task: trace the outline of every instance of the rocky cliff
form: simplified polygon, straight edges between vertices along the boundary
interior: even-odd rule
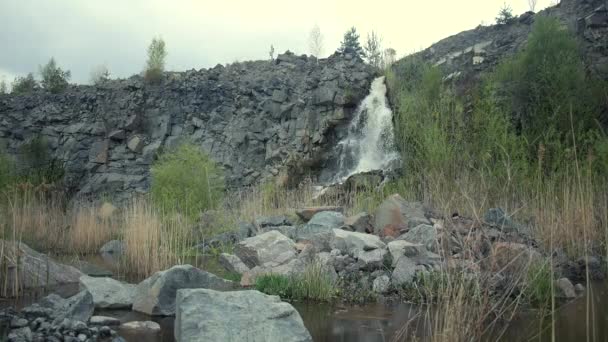
[[[237,63],[227,66],[219,65],[211,69],[166,74],[162,83],[156,86],[145,84],[139,75],[126,80],[110,81],[100,86],[71,86],[64,93],[56,94],[40,91],[20,96],[0,95],[0,143],[9,153],[18,157],[24,144],[37,137],[45,138],[49,154],[61,162],[65,170],[65,183],[81,195],[117,194],[124,197],[133,192],[145,192],[150,186],[150,167],[158,152],[185,139],[199,145],[225,169],[227,184],[231,187],[247,186],[280,173],[288,167],[300,172],[306,172],[322,166],[326,153],[340,136],[360,100],[366,95],[375,72],[359,59],[336,55],[320,60],[287,52],[274,60]]]
[[[394,65],[398,73],[400,63],[409,58],[418,57],[428,62],[441,67],[445,74],[447,79],[453,79],[466,86],[472,82],[476,81],[481,73],[492,69],[503,59],[512,55],[523,47],[531,30],[536,15],[546,15],[556,17],[574,32],[578,38],[587,67],[590,73],[608,81],[608,2],[604,0],[561,0],[560,4],[548,8],[536,14],[532,12],[527,12],[516,18],[510,23],[501,25],[480,26],[472,30],[462,32],[437,42],[428,48],[416,54],[406,57]]]

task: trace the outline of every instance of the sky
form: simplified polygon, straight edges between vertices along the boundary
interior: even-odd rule
[[[277,53],[289,50],[299,54],[308,54],[308,37],[313,26],[318,25],[324,38],[324,57],[334,52],[339,45],[345,31],[352,26],[356,27],[363,41],[368,33],[373,30],[381,36],[383,48],[392,47],[401,56],[426,48],[438,40],[482,24],[491,24],[505,2],[517,15],[529,10],[528,0],[422,0],[304,0],[144,0],[0,0],[0,77],[10,83],[15,77],[36,71],[53,56],[61,68],[71,70],[73,83],[89,83],[91,70],[103,63],[114,77],[128,77],[142,71],[146,58],[146,49],[153,37],[160,36],[166,41],[168,53],[165,69],[173,71],[206,68],[237,61],[268,59],[271,44]],[[537,11],[557,0],[538,0]]]

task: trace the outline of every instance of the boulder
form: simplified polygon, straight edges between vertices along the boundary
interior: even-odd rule
[[[76,284],[83,273],[74,267],[62,264],[55,261],[46,255],[37,252],[23,243],[17,243],[10,241],[0,240],[0,245],[8,262],[8,274],[6,280],[9,284],[17,282],[27,288],[62,285],[69,284]],[[17,273],[13,272],[16,268],[20,271]],[[18,280],[13,279],[18,275]]]
[[[301,219],[305,221],[309,221],[314,215],[320,212],[329,211],[343,213],[343,209],[342,207],[334,206],[322,206],[318,207],[309,207],[297,210],[296,213]]]
[[[161,328],[159,324],[155,322],[151,321],[131,321],[121,325],[121,330],[126,331],[130,333],[134,332],[147,333],[145,332],[152,333],[156,333],[160,332]]]
[[[577,294],[576,290],[574,286],[568,278],[561,278],[556,281],[555,286],[557,290],[556,296],[559,298],[565,298],[567,299],[576,298]]]
[[[398,261],[395,268],[392,273],[391,278],[391,282],[395,287],[410,284],[413,282],[418,272],[427,270],[424,266],[418,265],[408,257],[401,257]]]
[[[387,235],[397,237],[402,233],[421,224],[432,224],[426,217],[423,205],[419,202],[411,202],[405,201],[398,193],[390,196],[379,205],[374,214],[374,223],[375,233],[381,235]]]
[[[387,275],[383,275],[374,279],[373,283],[372,284],[372,290],[376,293],[381,294],[387,292],[390,286],[390,279]]]
[[[87,322],[93,314],[94,310],[94,304],[92,295],[87,291],[82,291],[77,294],[69,298],[65,299],[55,294],[51,294],[40,300],[38,304],[35,304],[24,310],[24,312],[34,312],[40,308],[47,312],[47,316],[60,320],[66,319]]]
[[[388,243],[387,246],[392,258],[392,266],[395,267],[399,259],[403,256],[411,258],[419,257],[425,254],[426,250],[424,246],[421,244],[412,243],[408,241],[404,240],[395,240]]]
[[[398,240],[405,240],[409,242],[422,245],[428,250],[436,253],[438,250],[438,240],[437,231],[435,227],[431,225],[422,224],[415,227],[409,231],[402,235],[398,237]]]
[[[235,273],[242,274],[250,270],[237,256],[230,254],[225,253],[221,253],[219,257],[219,263],[229,272]]]
[[[525,235],[529,235],[529,231],[527,227],[518,223],[514,221],[500,208],[490,208],[484,215],[484,219],[485,223],[493,227],[498,229],[503,232],[510,233],[515,233]]]
[[[283,215],[278,216],[271,216],[267,217],[265,216],[257,217],[254,221],[255,226],[259,229],[269,227],[285,226],[289,226],[293,225],[287,216]]]
[[[318,251],[330,251],[329,241],[331,237],[333,229],[343,226],[345,218],[340,212],[324,211],[316,214],[308,221],[308,223],[297,228],[296,239],[298,241],[309,241],[316,247]]]
[[[144,145],[144,141],[141,137],[136,135],[129,139],[127,146],[132,152],[139,153],[143,150]]]
[[[184,289],[177,291],[176,308],[176,318],[174,328],[174,334],[177,341],[195,342],[200,341],[238,341],[261,342],[271,341],[294,342],[301,342],[312,341],[312,337],[305,327],[299,314],[292,305],[281,301],[279,297],[266,295],[260,292],[252,290],[244,291],[223,292],[201,289]]]
[[[89,321],[89,324],[99,326],[116,326],[121,324],[120,320],[116,318],[112,317],[104,316],[92,316]]]
[[[112,254],[121,255],[124,250],[124,242],[117,240],[111,240],[103,245],[100,249],[99,252],[102,254]]]
[[[385,248],[376,249],[367,251],[363,250],[358,251],[354,256],[357,260],[359,262],[360,268],[367,270],[372,270],[380,268],[384,265],[385,258],[388,252]]]
[[[80,289],[89,291],[91,293],[96,308],[105,309],[131,308],[135,292],[136,286],[132,284],[127,284],[111,278],[107,277],[100,278],[98,277],[82,276],[80,279]]]
[[[524,244],[507,242],[499,242],[494,244],[491,254],[492,270],[495,272],[499,272],[510,275],[515,275],[525,270],[533,264],[541,262],[542,260],[540,253],[533,248]]]
[[[361,233],[374,233],[373,220],[372,216],[365,212],[363,212],[346,218],[344,222],[344,229]]]
[[[333,229],[333,235],[330,244],[331,248],[340,250],[343,254],[347,254],[356,257],[360,252],[367,251],[371,251],[377,249],[383,249],[387,246],[381,241],[379,237],[374,235],[347,231],[340,229]]]
[[[177,265],[167,270],[157,272],[149,278],[143,281],[137,286],[133,304],[133,310],[155,316],[169,316],[175,314],[175,297],[177,289],[192,288],[207,288],[217,290],[231,290],[235,288],[235,283],[218,277],[212,274],[189,265]]]
[[[273,267],[285,264],[296,257],[296,250],[294,241],[293,241],[277,231],[270,231],[259,235],[245,239],[237,244],[234,251],[236,256],[248,267],[252,268],[256,266]]]

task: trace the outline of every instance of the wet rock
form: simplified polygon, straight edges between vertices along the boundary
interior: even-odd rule
[[[121,330],[132,332],[134,331],[144,333],[148,332],[149,333],[156,333],[160,332],[161,328],[159,324],[155,322],[151,321],[131,321],[133,322],[128,322],[121,325]]]
[[[374,231],[373,223],[373,219],[371,215],[365,212],[363,212],[356,215],[349,217],[345,219],[343,228],[348,230],[363,233],[373,233]]]
[[[565,298],[569,299],[577,297],[576,296],[576,291],[574,286],[570,281],[569,279],[565,278],[561,278],[556,281],[555,285],[557,291],[556,296],[560,298]]]
[[[169,316],[175,314],[175,297],[177,289],[190,288],[209,288],[217,290],[231,290],[235,288],[235,284],[233,282],[220,278],[215,275],[189,265],[177,265],[167,270],[157,272],[149,278],[143,281],[137,286],[133,304],[133,310],[155,316]]]
[[[176,304],[175,336],[176,340],[194,342],[201,341],[242,341],[261,342],[272,341],[299,342],[312,341],[312,338],[305,327],[299,314],[290,304],[283,302],[276,296],[269,296],[254,290],[244,291],[222,292],[200,289],[178,290]]]
[[[106,243],[100,248],[99,253],[103,254],[106,253],[110,254],[119,255],[123,253],[124,249],[124,244],[122,241],[116,240],[112,240]]]
[[[390,286],[390,279],[387,275],[383,275],[374,279],[372,286],[372,288],[374,292],[379,294],[386,293],[388,290]]]
[[[319,207],[310,207],[297,210],[296,213],[301,219],[305,221],[309,221],[315,214],[326,211],[343,213],[343,208],[338,206],[323,206]]]
[[[242,262],[237,256],[231,254],[223,253],[219,255],[219,263],[229,272],[235,273],[242,274],[249,271],[249,267]]]
[[[94,304],[92,295],[87,291],[82,291],[77,294],[69,298],[65,299],[55,294],[51,294],[45,297],[37,304],[32,305],[34,310],[23,310],[27,313],[32,313],[39,307],[50,311],[46,311],[48,316],[58,319],[66,319],[87,322],[92,315],[94,310]]]
[[[271,231],[243,240],[236,245],[234,253],[247,267],[252,268],[256,266],[273,267],[284,264],[296,258],[296,250],[294,241],[293,241],[277,231]]]
[[[398,193],[390,196],[379,205],[374,214],[374,223],[375,233],[379,235],[388,235],[396,237],[402,233],[421,224],[430,224],[430,221],[426,218],[424,208],[422,204],[418,202],[411,202],[405,201]]]
[[[85,276],[80,277],[80,289],[89,291],[93,297],[93,300],[96,308],[105,309],[131,308],[136,289],[135,285],[124,283],[111,278],[101,278]]]
[[[398,240],[405,240],[409,242],[423,245],[426,249],[432,252],[438,252],[438,240],[437,231],[434,226],[425,224],[421,224],[413,228],[406,233],[398,237]]]
[[[112,317],[104,316],[92,316],[89,321],[90,325],[105,326],[116,326],[121,324],[120,320],[116,318]]]

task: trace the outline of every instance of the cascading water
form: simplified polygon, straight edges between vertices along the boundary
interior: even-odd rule
[[[392,112],[388,105],[386,96],[387,90],[383,77],[378,77],[372,83],[370,92],[360,104],[348,129],[347,135],[338,145],[340,151],[336,174],[330,183],[341,183],[353,174],[369,171],[389,169],[400,158],[394,146],[394,136],[392,120]]]

